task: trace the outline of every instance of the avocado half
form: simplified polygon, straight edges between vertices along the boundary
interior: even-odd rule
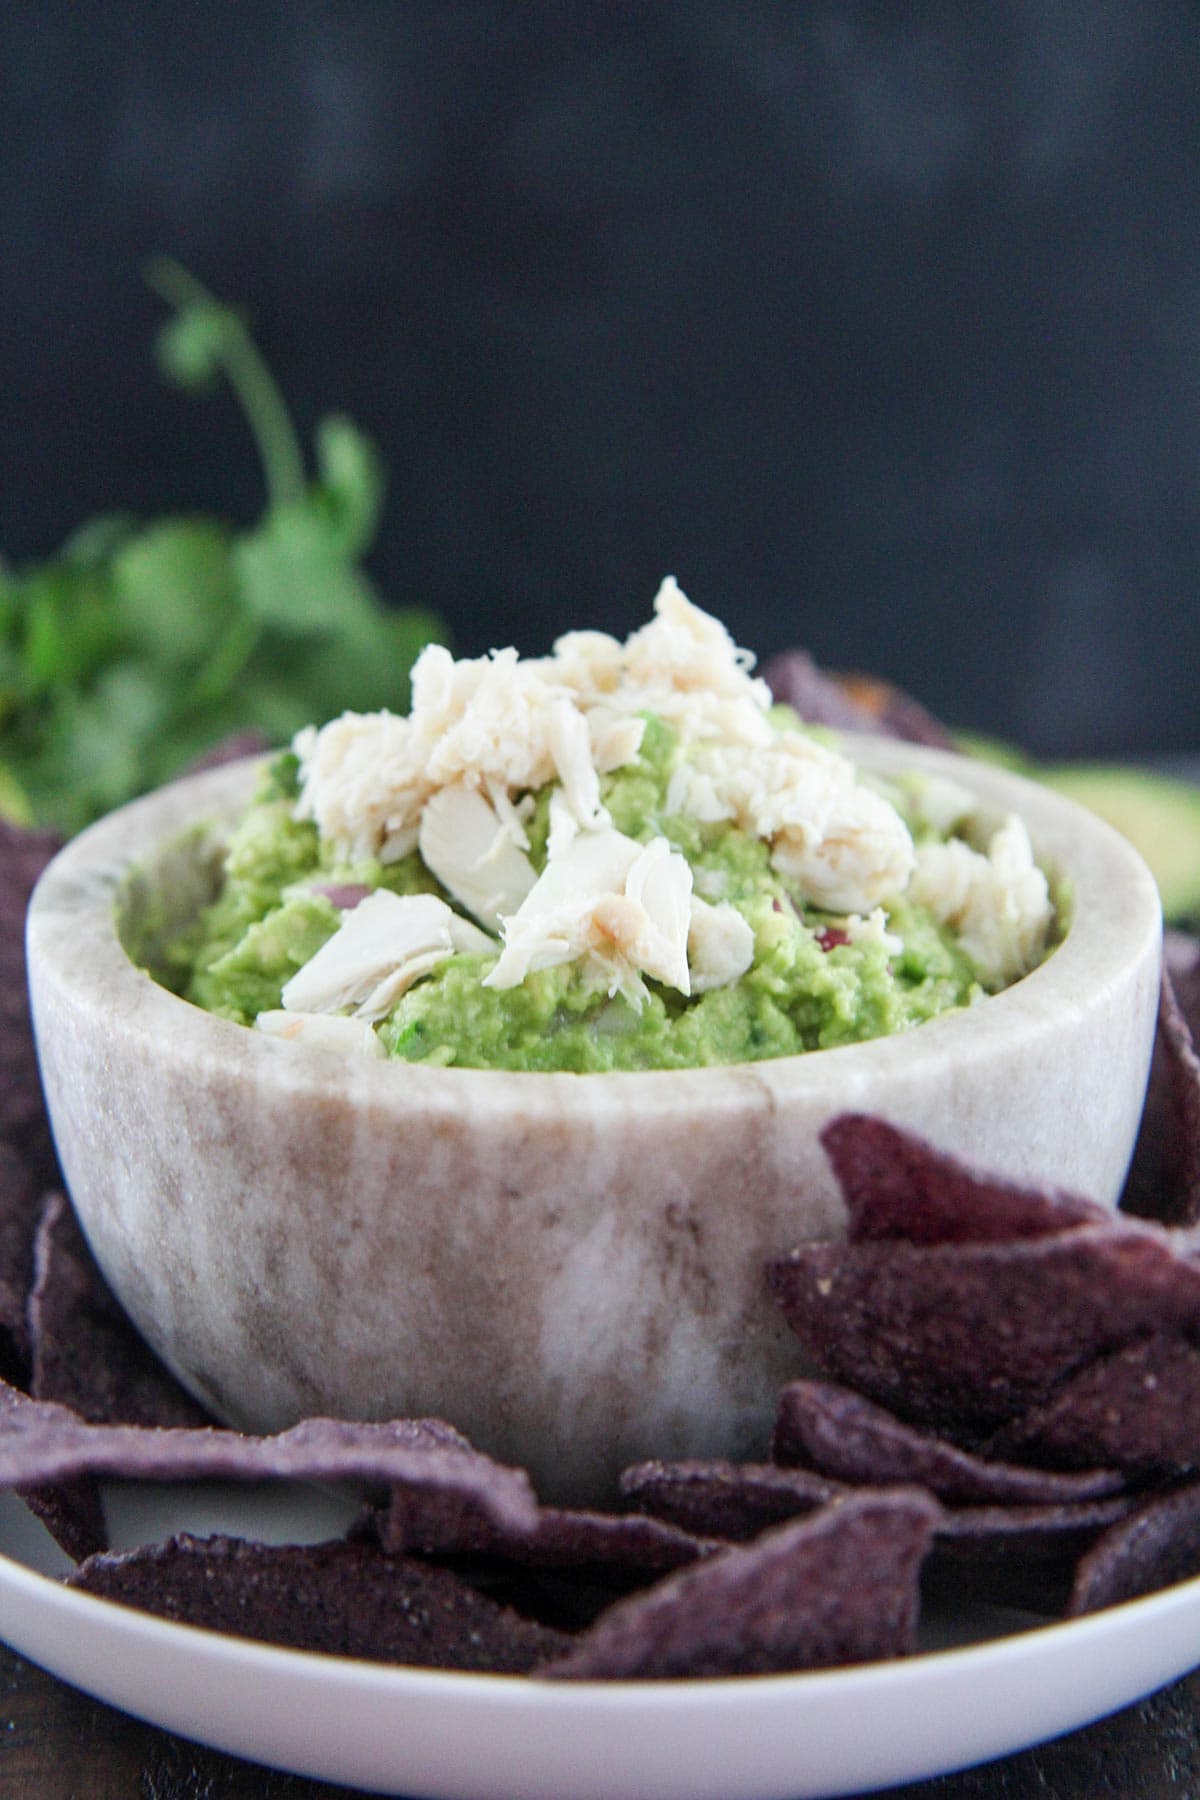
[[[1101,816],[1135,846],[1156,878],[1166,923],[1200,932],[1200,786],[1183,779],[1125,763],[1083,762],[1042,765],[1008,741],[962,731],[955,736],[960,750],[1008,768],[1059,792]]]
[[[1200,787],[1166,775],[1127,766],[1088,763],[1036,768],[1034,778],[1097,813],[1125,836],[1140,853],[1156,877],[1167,923],[1194,924],[1200,920]]]

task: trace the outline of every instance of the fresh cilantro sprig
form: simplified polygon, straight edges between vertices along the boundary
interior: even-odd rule
[[[257,446],[268,496],[262,519],[246,530],[214,517],[169,516],[144,523],[122,514],[104,514],[81,527],[48,561],[15,572],[0,565],[0,816],[75,831],[113,806],[170,778],[224,735],[255,726],[272,742],[284,742],[303,724],[346,709],[407,708],[409,670],[422,645],[443,633],[430,613],[384,607],[361,565],[375,535],[384,495],[384,476],[372,443],[343,415],[328,416],[316,427],[312,476],[284,401],[242,318],[175,262],[158,260],[147,273],[151,284],[173,310],[155,344],[162,372],[184,389],[203,389],[224,378],[235,392]]]

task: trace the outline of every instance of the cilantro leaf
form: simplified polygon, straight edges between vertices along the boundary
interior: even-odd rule
[[[0,816],[40,821],[68,831],[177,773],[224,735],[252,727],[283,743],[302,725],[351,708],[407,707],[409,668],[426,641],[443,636],[438,620],[421,610],[385,607],[362,565],[377,529],[386,483],[375,447],[348,419],[336,414],[322,420],[315,433],[313,478],[284,401],[239,312],[220,303],[180,265],[162,258],[147,271],[150,282],[174,310],[156,340],[160,367],[183,388],[197,391],[224,377],[238,397],[258,449],[266,484],[267,510],[248,530],[210,517],[167,517],[144,523],[117,511],[86,521],[47,561],[23,571],[0,566]]]

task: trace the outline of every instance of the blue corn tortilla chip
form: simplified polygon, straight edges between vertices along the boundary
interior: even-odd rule
[[[760,671],[777,703],[789,706],[807,723],[842,730],[853,730],[879,733],[879,728],[866,709],[855,702],[835,677],[821,669],[809,653],[801,648],[792,648],[780,653],[768,661]]]
[[[108,1548],[107,1524],[98,1484],[89,1476],[78,1480],[29,1489],[18,1489],[19,1496],[65,1552],[77,1563]]]
[[[859,1391],[908,1420],[970,1437],[996,1429],[1049,1398],[1064,1379],[1098,1356],[1151,1333],[1200,1335],[1200,1263],[1190,1260],[1168,1231],[1145,1223],[1113,1220],[1101,1228],[1086,1226],[1023,1240],[912,1244],[898,1240],[803,1245],[768,1268],[768,1281],[796,1334],[827,1375]]]
[[[1163,960],[1169,975],[1176,1003],[1195,1043],[1200,1043],[1200,939],[1195,934],[1175,929],[1166,929],[1163,940]]]
[[[35,1231],[41,1202],[35,1175],[26,1158],[11,1144],[0,1139],[0,1372],[23,1377],[28,1367],[29,1343],[27,1320],[27,1300],[33,1277]]]
[[[25,920],[29,899],[40,875],[62,845],[62,839],[52,833],[25,829],[0,819],[0,1137],[13,1140],[30,1135],[46,1140],[43,1101],[30,1019],[24,946]]]
[[[948,1508],[943,1514],[923,1576],[926,1595],[932,1599],[948,1594],[959,1605],[965,1599],[1015,1606],[1051,1617],[1061,1615],[1067,1604],[1079,1559],[1109,1530],[1131,1514],[1139,1500],[1127,1492],[1099,1499],[1037,1506],[1001,1505]]]
[[[777,703],[789,704],[807,723],[847,730],[857,730],[947,749],[958,748],[955,738],[920,703],[903,691],[873,677],[857,674],[833,674],[822,670],[807,651],[793,647],[773,657],[761,670]]]
[[[933,1245],[958,1242],[993,1242],[1027,1238],[1089,1223],[1108,1224],[1112,1214],[1088,1199],[1060,1190],[1027,1189],[991,1177],[938,1150],[920,1137],[875,1116],[849,1113],[837,1116],[822,1130],[821,1141],[847,1207],[849,1240],[856,1243],[896,1238],[912,1244]]]
[[[664,1574],[690,1564],[720,1546],[667,1522],[635,1513],[614,1513],[541,1506],[530,1526],[501,1528],[479,1514],[445,1512],[435,1517],[426,1505],[415,1518],[409,1509],[391,1505],[369,1511],[363,1527],[390,1551],[417,1551],[446,1563],[491,1596],[544,1623],[574,1631],[589,1625],[614,1600]]]
[[[393,1557],[362,1541],[271,1547],[225,1537],[201,1539],[183,1533],[161,1545],[89,1558],[68,1580],[68,1585],[108,1600],[141,1608],[178,1623],[327,1654],[442,1669],[523,1674],[568,1648],[568,1638],[496,1604],[447,1570],[409,1558]]]
[[[108,1546],[107,1527],[97,1482],[91,1475],[84,1474],[76,1478],[30,1485],[16,1484],[15,1491],[70,1557],[77,1561]],[[6,1382],[0,1381],[0,1414],[30,1404],[26,1395]]]
[[[786,1386],[780,1396],[773,1443],[774,1458],[785,1465],[800,1465],[845,1483],[877,1487],[897,1483],[923,1486],[949,1505],[1051,1506],[1094,1500],[1121,1492],[1126,1476],[1117,1469],[1094,1468],[1074,1474],[990,1460],[966,1451],[925,1430],[910,1426],[856,1392],[833,1383],[800,1380]]]
[[[437,1514],[442,1507],[476,1511],[503,1529],[523,1529],[536,1519],[536,1500],[526,1472],[506,1467],[472,1449],[456,1431],[437,1420],[403,1420],[365,1424],[322,1418],[307,1420],[280,1434],[259,1437],[219,1428],[156,1428],[88,1423],[65,1407],[35,1400],[8,1388],[0,1391],[0,1487],[24,1488],[91,1476],[172,1482],[212,1479],[257,1481],[273,1479],[354,1482],[379,1493],[389,1489],[403,1493],[411,1517],[418,1520],[423,1507]]]
[[[1200,1468],[1200,1344],[1177,1336],[1154,1334],[1094,1360],[1065,1380],[1041,1405],[1008,1424],[992,1442],[995,1453],[1026,1454],[1062,1466],[1080,1466],[1096,1459],[1107,1460],[1137,1476],[1179,1475]]]
[[[774,1464],[736,1464],[728,1461],[695,1459],[674,1461],[649,1460],[624,1470],[620,1484],[623,1498],[640,1509],[702,1538],[747,1541],[771,1526],[812,1513],[850,1492],[849,1486],[803,1469],[782,1468]]]
[[[1200,1574],[1200,1482],[1195,1482],[1149,1497],[1103,1534],[1080,1560],[1066,1608],[1067,1615],[1074,1617],[1132,1600]]]
[[[856,671],[838,673],[834,678],[851,703],[867,718],[874,721],[874,729],[887,736],[905,741],[953,751],[960,747],[954,735],[916,699],[905,691],[876,676]]]
[[[1177,933],[1168,935],[1165,949],[1156,1035],[1145,1105],[1132,1161],[1121,1200],[1122,1211],[1174,1225],[1195,1224],[1200,1218],[1200,1062],[1193,1033],[1200,1002],[1200,944]]]
[[[867,1662],[907,1654],[914,1648],[919,1604],[919,1575],[941,1512],[934,1501],[918,1491],[896,1490],[842,1499],[803,1519],[765,1531],[751,1543],[733,1545],[609,1608],[566,1654],[538,1672],[551,1679],[660,1679],[766,1673]]]
[[[503,1525],[476,1510],[468,1516],[432,1516],[428,1509],[414,1518],[401,1495],[375,1515],[375,1529],[382,1547],[389,1552],[416,1551],[431,1555],[484,1555],[528,1567],[551,1569],[570,1568],[638,1577],[669,1571],[695,1560],[710,1548],[698,1536],[671,1523],[633,1513],[606,1512],[539,1505],[529,1522]]]
[[[30,1391],[35,1399],[62,1403],[90,1422],[151,1426],[201,1426],[213,1423],[206,1412],[177,1382],[151,1352],[104,1283],[65,1195],[53,1192],[44,1198],[34,1246],[33,1283],[27,1307],[32,1365]]]
[[[249,728],[228,735],[207,752],[189,764],[184,774],[190,776],[223,766],[246,757],[266,754],[271,747],[270,740],[265,733],[255,728]]]

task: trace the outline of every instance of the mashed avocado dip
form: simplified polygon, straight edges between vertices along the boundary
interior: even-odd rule
[[[154,972],[194,1004],[240,1023],[287,1036],[321,1038],[412,1061],[505,1069],[599,1071],[694,1067],[790,1055],[903,1031],[1015,981],[1047,953],[1055,910],[1020,821],[1012,817],[981,839],[970,794],[945,781],[913,780],[883,790],[771,698],[727,633],[666,581],[650,623],[624,643],[587,631],[560,639],[550,657],[522,662],[511,650],[468,662],[431,647],[414,670],[411,714],[349,715],[303,734],[266,771],[257,798],[231,835],[218,897],[169,947]]]

